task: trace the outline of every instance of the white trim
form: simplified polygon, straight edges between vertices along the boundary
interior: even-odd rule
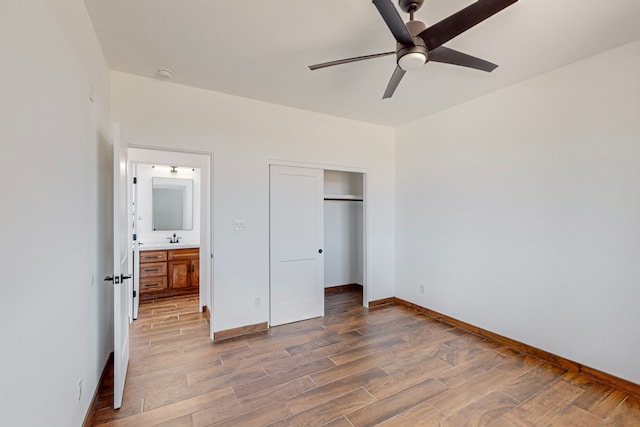
[[[327,164],[308,162],[292,161],[288,160],[272,159],[268,159],[269,165],[270,165],[301,167],[314,168],[318,169],[360,173],[364,174],[368,173],[368,168],[354,167],[345,165]]]

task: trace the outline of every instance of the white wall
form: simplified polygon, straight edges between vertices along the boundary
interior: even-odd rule
[[[324,200],[324,234],[325,238],[324,247],[324,273],[325,287],[336,286],[355,283],[363,285],[363,201],[341,200]],[[351,172],[324,170],[324,189],[326,199],[335,196],[356,196],[361,199],[363,198],[363,174]]]
[[[395,148],[393,129],[333,117],[121,73],[112,71],[112,119],[122,124],[123,136],[129,144],[212,152],[214,160],[213,172],[214,264],[213,326],[215,331],[269,321],[269,164],[280,162],[315,165],[330,169],[332,165],[367,172],[368,230],[368,300],[374,300],[393,296],[394,212],[394,167],[393,160]],[[234,219],[245,219],[246,231],[234,231]],[[260,307],[255,307],[255,297],[263,301]]]
[[[2,194],[0,264],[0,339],[1,347],[0,415],[2,425],[75,427],[81,424],[112,346],[112,289],[101,279],[113,269],[110,225],[112,216],[112,152],[109,121],[109,75],[83,2],[79,0],[6,0],[0,5],[0,46],[2,69],[0,84],[0,190]],[[78,401],[78,383],[82,379],[82,397]]]
[[[363,284],[362,265],[362,233],[363,203],[358,201],[338,200],[324,200],[324,212],[325,260],[324,271],[325,287],[337,286],[348,284]]]
[[[359,173],[330,170],[324,170],[324,188],[325,196],[338,195],[346,195],[357,196],[362,199],[363,193],[363,175]]]
[[[640,40],[399,128],[397,137],[396,296],[640,384],[640,343],[638,302],[640,295],[640,47]],[[420,294],[419,284],[424,284],[427,292]]]

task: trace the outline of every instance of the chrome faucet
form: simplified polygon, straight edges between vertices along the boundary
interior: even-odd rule
[[[176,233],[173,233],[173,237],[168,237],[166,238],[171,240],[170,241],[169,243],[179,243],[179,239],[183,237],[179,236],[176,236]]]

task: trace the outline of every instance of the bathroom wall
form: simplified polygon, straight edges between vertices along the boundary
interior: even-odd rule
[[[145,245],[161,243],[168,243],[174,232],[181,238],[180,242],[186,242],[200,243],[200,200],[201,172],[199,168],[179,167],[177,173],[170,172],[170,167],[165,165],[137,164],[137,183],[136,230],[138,234],[138,240]],[[193,180],[193,207],[192,211],[193,219],[193,229],[173,231],[167,230],[153,231],[152,200],[152,181],[153,177],[188,179]]]

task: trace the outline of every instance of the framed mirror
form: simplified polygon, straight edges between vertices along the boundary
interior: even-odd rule
[[[169,178],[154,177],[152,180],[152,190],[153,230],[189,230],[193,229],[193,180],[189,179]]]

